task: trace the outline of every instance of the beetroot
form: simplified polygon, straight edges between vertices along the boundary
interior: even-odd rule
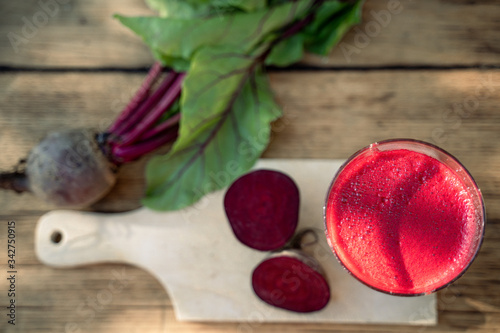
[[[235,236],[244,244],[254,249],[262,251],[274,250],[284,246],[293,235],[298,223],[299,207],[299,190],[293,180],[285,174],[275,170],[256,170],[237,179],[227,190],[224,200],[224,206],[226,214]]]
[[[254,270],[252,276],[252,286],[256,295],[265,302],[273,306],[292,311],[301,313],[318,311],[325,307],[328,303],[330,298],[330,289],[319,264],[313,257],[307,255],[299,250],[288,250],[275,254],[261,262]]]
[[[304,253],[302,249],[306,247],[317,243],[318,237],[313,229],[305,229],[299,232],[291,239],[298,224],[299,204],[299,191],[294,181],[284,173],[272,170],[256,170],[245,175],[236,180],[227,190],[224,200],[225,211],[235,236],[244,244],[254,249],[264,251],[282,249],[263,261],[254,270],[252,276],[252,284],[255,294],[266,303],[284,309],[297,312],[311,312],[320,310],[325,307],[330,298],[330,290],[319,263],[311,256]],[[307,242],[306,238],[310,235],[314,238]]]
[[[73,207],[78,206],[87,206],[102,197],[114,186],[116,178],[113,166],[100,150],[94,138],[96,134],[90,130],[68,130],[50,134],[35,147],[31,151],[28,157],[26,165],[26,173],[30,189],[33,193],[46,201],[50,201],[56,205]]]
[[[115,185],[117,168],[121,165],[133,161],[167,143],[172,142],[177,138],[180,113],[173,106],[180,95],[182,80],[186,74],[164,69],[160,63],[155,63],[137,93],[114,122],[104,132],[88,129],[66,129],[50,133],[36,146],[31,150],[26,160],[21,161],[14,172],[0,172],[0,188],[21,192],[31,192],[45,201],[59,207],[83,208],[93,204],[104,196]]]

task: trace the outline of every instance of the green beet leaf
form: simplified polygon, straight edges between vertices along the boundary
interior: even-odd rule
[[[304,36],[301,34],[296,34],[278,43],[272,50],[269,55],[266,59],[266,65],[273,65],[277,66],[284,67],[288,66],[299,61],[303,58],[304,52]]]
[[[213,1],[214,0],[210,1],[213,2],[215,8],[223,8],[228,5],[233,6],[240,9],[248,12],[255,11],[261,9],[263,9],[267,7],[267,1],[265,0],[223,0]]]
[[[186,59],[179,57],[174,57],[168,56],[164,54],[160,51],[153,49],[152,50],[153,56],[159,61],[163,64],[164,68],[165,67],[171,68],[178,72],[187,72],[189,69],[190,65],[190,61]]]
[[[170,152],[163,156],[153,157],[148,164],[146,172],[147,190],[143,203],[150,208],[158,210],[174,210],[186,207],[194,203],[206,194],[226,186],[253,166],[268,144],[270,135],[270,124],[281,115],[280,108],[275,102],[267,79],[257,58],[226,48],[205,47],[193,57],[191,68],[184,82],[181,103],[182,115],[179,139],[175,143]]]
[[[358,24],[361,19],[361,11],[364,0],[359,0],[354,3],[344,2],[335,0],[333,1],[325,1],[317,11],[311,23],[306,26],[302,31],[278,43],[272,50],[270,54],[266,59],[266,65],[271,65],[285,67],[300,61],[303,58],[305,51],[322,55],[328,55],[332,49],[352,26]]]
[[[191,56],[202,46],[219,46],[223,45],[230,46],[248,53],[252,51],[267,35],[280,29],[306,14],[314,2],[313,0],[302,0],[300,1],[287,3],[268,9],[247,13],[240,13],[203,18],[188,19],[153,17],[127,17],[116,15],[120,22],[142,37],[146,44],[153,50],[156,57],[160,60],[174,59],[178,62],[180,58],[190,63]],[[185,65],[180,68],[173,67],[177,70],[185,70]],[[170,65],[175,63],[171,61],[166,62]]]
[[[192,62],[190,70],[185,79],[182,89],[181,103],[182,107],[182,119],[179,130],[179,136],[172,150],[182,149],[189,144],[208,127],[212,127],[222,115],[229,112],[236,98],[238,98],[243,86],[254,71],[253,67],[257,65],[257,59],[244,53],[238,53],[229,48],[220,48],[207,47],[198,52]]]
[[[145,0],[150,8],[158,12],[160,17],[169,18],[183,18],[187,19],[191,18],[209,16],[210,14],[210,6],[206,5],[200,5],[196,6],[187,1],[167,0]]]
[[[328,55],[332,49],[353,26],[361,22],[362,7],[365,0],[358,0],[353,3],[349,2],[331,1],[325,2],[317,13],[314,21],[306,27],[302,33],[305,37],[305,47],[306,51],[322,55]]]
[[[247,11],[247,12],[265,8],[267,4],[265,0],[214,0],[210,1],[202,0],[145,0],[150,8],[158,12],[161,17],[184,18],[195,18],[232,13],[240,11]]]

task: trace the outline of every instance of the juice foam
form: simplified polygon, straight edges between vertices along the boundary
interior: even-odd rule
[[[342,264],[358,279],[376,289],[397,294],[422,294],[429,293],[453,280],[468,266],[475,254],[479,237],[477,209],[471,192],[458,174],[451,168],[434,158],[422,153],[404,149],[373,151],[369,154],[356,156],[336,178],[328,196],[325,213],[328,240]]]

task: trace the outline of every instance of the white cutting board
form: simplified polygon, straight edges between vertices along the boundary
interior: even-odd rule
[[[157,212],[144,208],[125,213],[109,214],[69,211],[52,211],[41,217],[37,225],[35,245],[38,258],[45,264],[56,267],[70,267],[103,262],[121,262],[141,267],[156,277],[167,291],[173,302],[177,319],[187,321],[286,322],[342,323],[383,323],[432,325],[437,323],[436,296],[406,297],[391,296],[370,289],[348,274],[339,264],[327,244],[323,229],[323,206],[328,187],[343,160],[279,160],[263,159],[258,162],[256,168],[276,169],[286,173],[295,180],[300,190],[301,200],[299,229],[306,227],[316,228],[320,237],[319,243],[310,249],[325,270],[331,289],[331,299],[327,307],[318,312],[303,314],[295,313],[273,307],[263,302],[254,295],[251,285],[251,274],[256,265],[269,254],[251,249],[242,244],[235,238],[226,218],[223,208],[224,190],[207,196],[190,208],[174,212]],[[63,236],[59,243],[52,242],[51,237],[58,232]]]

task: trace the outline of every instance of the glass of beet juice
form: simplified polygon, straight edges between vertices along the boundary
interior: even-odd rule
[[[485,209],[481,193],[472,177],[461,163],[444,150],[428,143],[407,139],[399,139],[378,142],[362,149],[349,158],[337,173],[329,189],[324,209],[326,234],[328,242],[341,264],[356,278],[373,289],[390,294],[402,296],[415,296],[429,294],[447,286],[461,276],[471,264],[478,252],[483,239],[485,223]]]

